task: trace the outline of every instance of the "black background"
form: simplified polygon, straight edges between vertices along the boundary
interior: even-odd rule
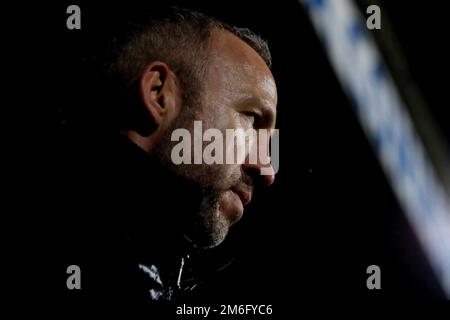
[[[444,297],[399,207],[346,97],[340,87],[304,11],[296,1],[172,1],[169,3],[195,9],[230,23],[250,28],[268,40],[273,56],[273,73],[277,82],[279,99],[277,126],[280,130],[280,170],[272,187],[257,193],[242,221],[233,228],[226,245],[236,258],[234,263],[220,274],[203,294],[205,301],[276,304],[280,302],[324,298],[440,298]],[[95,215],[101,208],[77,204],[77,196],[89,182],[89,168],[76,157],[68,159],[66,150],[76,150],[82,159],[89,158],[90,148],[110,134],[112,117],[106,106],[92,97],[97,87],[95,65],[97,57],[105,48],[105,41],[117,31],[125,12],[156,7],[152,0],[142,4],[129,1],[113,4],[78,1],[73,3],[43,4],[11,9],[13,20],[9,25],[12,37],[6,43],[22,68],[15,70],[12,81],[18,85],[15,100],[25,114],[19,118],[22,130],[11,131],[18,140],[11,143],[18,157],[10,167],[14,174],[9,190],[16,191],[10,215],[14,221],[14,235],[8,239],[13,257],[8,264],[13,270],[23,270],[21,281],[15,280],[15,286],[25,303],[31,294],[27,275],[32,269],[35,275],[33,294],[54,302],[61,298],[74,307],[89,295],[89,290],[68,291],[65,286],[67,264],[79,264],[82,268],[87,264],[86,255],[76,249],[84,225],[77,218],[85,213]],[[392,1],[382,6],[382,15],[388,14],[412,73],[448,141],[450,136],[445,87],[448,83],[448,47],[444,45],[447,31],[444,12],[437,3],[416,5],[408,1]],[[82,14],[82,30],[66,30],[66,11],[69,4],[79,4]],[[366,289],[366,267],[372,264],[380,265],[382,275],[382,290]],[[88,179],[81,185],[73,184],[79,174]],[[82,148],[87,140],[90,147]]]

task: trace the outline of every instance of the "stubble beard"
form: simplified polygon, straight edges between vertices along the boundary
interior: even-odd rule
[[[199,114],[192,111],[192,106],[181,112],[174,122],[166,131],[163,138],[155,149],[157,158],[162,165],[179,176],[196,184],[201,191],[202,197],[197,210],[194,212],[183,212],[180,214],[190,214],[190,217],[183,217],[187,225],[182,228],[185,232],[185,236],[191,241],[194,246],[205,249],[214,247],[220,244],[225,238],[229,231],[230,223],[225,216],[221,213],[220,202],[225,192],[240,178],[232,176],[227,179],[222,179],[222,177],[227,176],[228,165],[209,165],[205,164],[191,165],[175,165],[171,159],[171,151],[175,143],[171,141],[171,135],[173,131],[178,128],[185,128],[192,132],[194,120],[199,118]]]

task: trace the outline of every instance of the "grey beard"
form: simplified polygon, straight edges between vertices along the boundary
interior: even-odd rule
[[[220,204],[219,204],[222,193],[208,191],[203,198],[198,211],[194,218],[191,228],[186,235],[189,240],[197,247],[205,249],[214,247],[220,244],[225,238],[228,232],[229,227],[229,223],[220,211]]]

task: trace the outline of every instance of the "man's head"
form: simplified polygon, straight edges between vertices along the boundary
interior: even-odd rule
[[[201,247],[212,247],[223,241],[230,226],[243,215],[243,206],[250,201],[254,186],[258,184],[269,185],[273,182],[274,174],[261,175],[261,163],[250,163],[247,156],[245,161],[231,164],[175,164],[170,156],[176,143],[170,139],[174,130],[183,128],[194,134],[194,121],[201,121],[203,132],[211,128],[220,130],[226,136],[225,129],[273,129],[275,124],[277,97],[275,82],[269,68],[271,61],[266,43],[248,30],[228,26],[203,15],[184,10],[177,10],[170,17],[153,21],[132,35],[119,51],[113,69],[127,89],[128,95],[134,96],[124,110],[122,132],[147,153],[156,157],[161,165],[201,188],[203,198],[198,205],[198,213],[193,217],[191,227],[186,230],[186,236]],[[229,143],[224,141],[223,150],[229,149]],[[251,148],[263,149],[268,147],[253,145]],[[251,151],[245,149],[246,156]],[[237,144],[232,148],[241,148]]]

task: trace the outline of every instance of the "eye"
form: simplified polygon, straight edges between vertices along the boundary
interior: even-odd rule
[[[245,119],[246,122],[248,123],[249,127],[254,127],[255,123],[257,122],[258,116],[258,115],[252,112],[245,112],[242,114]]]
[[[255,122],[255,116],[252,114],[248,114],[246,115],[250,121],[252,128]]]

